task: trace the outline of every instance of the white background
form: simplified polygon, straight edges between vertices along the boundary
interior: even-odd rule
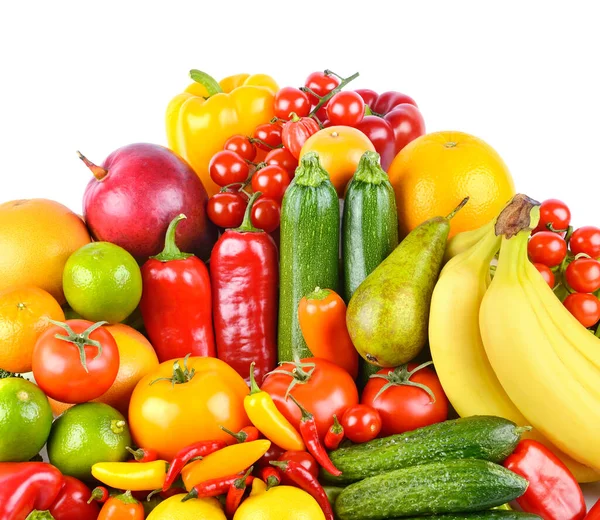
[[[165,143],[163,116],[168,101],[188,84],[187,71],[196,67],[218,77],[241,72],[264,72],[273,75],[281,85],[300,86],[309,72],[329,68],[345,76],[360,70],[361,76],[352,86],[405,92],[417,100],[430,130],[462,130],[487,140],[505,159],[515,178],[517,189],[541,200],[553,196],[563,198],[572,208],[575,225],[600,224],[597,200],[600,105],[600,32],[593,2],[437,2],[380,0],[348,1],[290,1],[234,0],[148,2],[136,1],[79,2],[4,0],[0,6],[0,202],[17,198],[45,197],[55,199],[80,212],[82,193],[91,174],[74,155],[77,149],[99,163],[115,148],[135,141]]]

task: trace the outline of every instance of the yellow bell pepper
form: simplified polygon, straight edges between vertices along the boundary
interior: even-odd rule
[[[162,488],[165,480],[168,464],[164,459],[151,462],[102,462],[94,464],[91,469],[92,474],[97,480],[110,487],[133,491],[144,491]]]
[[[188,161],[203,183],[209,195],[216,193],[220,188],[210,178],[208,168],[210,160],[214,154],[221,150],[229,137],[238,134],[251,136],[258,125],[269,122],[274,116],[273,105],[275,93],[279,90],[277,83],[269,76],[262,74],[240,74],[228,77],[217,83],[212,77],[198,70],[191,70],[190,75],[195,82],[188,86],[186,90],[172,99],[167,108],[166,115],[166,126],[168,145],[171,149]]]

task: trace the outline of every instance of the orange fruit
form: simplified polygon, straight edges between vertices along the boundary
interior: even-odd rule
[[[130,399],[137,382],[149,373],[157,369],[159,362],[153,347],[141,333],[124,324],[105,326],[113,336],[118,346],[120,358],[120,364],[118,373],[114,383],[108,391],[93,401],[108,404],[127,416]],[[59,415],[73,405],[62,403],[53,399],[49,399],[54,414]]]
[[[87,229],[80,217],[58,202],[45,199],[14,200],[0,205],[0,280],[0,290],[16,285],[30,285],[39,287],[49,292],[62,306],[65,302],[62,286],[62,278],[64,265],[71,254],[82,246],[90,242],[90,237]]]
[[[446,216],[468,195],[469,201],[451,221],[450,237],[460,232],[476,229],[494,219],[515,193],[513,180],[505,163],[496,151],[481,139],[462,132],[436,132],[419,137],[410,143],[396,156],[389,169],[388,174],[395,191],[401,237],[405,235],[424,221],[435,216]]]
[[[47,292],[39,288],[31,286],[22,286],[7,289],[0,291],[0,368],[12,372],[22,373],[32,371],[32,354],[37,339],[51,324],[48,320],[64,321],[65,317],[62,309],[56,300]]]

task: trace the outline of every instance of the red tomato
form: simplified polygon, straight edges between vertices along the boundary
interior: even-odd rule
[[[566,281],[571,288],[577,292],[582,293],[591,293],[600,289],[600,263],[596,259],[583,257],[576,259],[570,263],[565,272]]]
[[[244,182],[247,178],[249,173],[249,168],[246,162],[241,156],[234,152],[227,150],[223,150],[215,154],[211,159],[209,165],[209,173],[211,178],[217,185],[222,187],[231,184]]]
[[[396,154],[402,150],[405,146],[418,137],[425,134],[425,123],[420,111],[414,104],[401,104],[385,115],[384,119],[389,122],[394,132],[396,148]],[[374,110],[378,113],[380,111]]]
[[[329,121],[335,125],[342,125],[356,127],[363,119],[365,108],[363,99],[358,93],[351,91],[342,91],[337,93],[329,100],[326,111]]]
[[[358,89],[354,91],[359,94],[363,100],[365,105],[369,106],[371,108],[373,107],[379,96],[378,92],[368,89]]]
[[[64,475],[62,488],[49,510],[53,518],[57,520],[93,520],[98,517],[100,510],[97,502],[93,501],[88,504],[88,500],[91,495],[91,491],[89,487],[74,477]]]
[[[559,234],[549,231],[542,231],[533,235],[528,244],[528,252],[530,260],[534,263],[540,263],[550,267],[554,267],[560,264],[567,254],[567,246],[565,241]]]
[[[381,157],[381,166],[386,172],[391,164],[396,154],[396,148],[395,135],[391,126],[387,121],[380,117],[372,115],[364,117],[360,123],[355,127],[367,136]]]
[[[298,166],[298,160],[291,154],[287,148],[278,148],[270,151],[267,155],[264,160],[268,165],[274,165],[279,166],[283,168],[287,171],[291,180],[294,176],[295,171]]]
[[[448,401],[438,378],[434,371],[426,367],[419,368],[414,362],[397,368],[386,368],[377,372],[377,377],[371,377],[363,391],[361,402],[378,410],[382,420],[382,435],[386,436],[416,429],[446,420],[448,415]],[[416,384],[422,385],[431,391],[433,397],[422,387],[413,386]]]
[[[218,192],[208,199],[207,206],[207,214],[211,221],[216,225],[223,228],[234,228],[241,225],[247,205],[247,198],[242,194],[238,192]]]
[[[600,319],[600,300],[592,294],[578,293],[572,293],[563,302],[564,306],[568,309],[583,326],[587,328],[594,326]]]
[[[347,409],[341,418],[340,422],[344,429],[345,436],[351,441],[355,443],[363,443],[372,440],[378,436],[382,427],[382,420],[378,411],[372,407],[364,404],[359,404]]]
[[[265,123],[267,124],[262,124],[256,127],[251,141],[259,148],[266,151],[269,151],[281,145],[282,141],[282,129],[280,125],[273,123]]]
[[[320,358],[305,358],[299,364],[291,363],[283,363],[278,370],[286,373],[273,372],[265,378],[261,388],[270,394],[281,413],[298,429],[302,413],[291,399],[285,398],[291,383],[295,383],[290,393],[310,412],[314,415],[320,438],[322,442],[331,423],[331,418],[334,413],[340,418],[347,408],[358,403],[358,393],[354,381],[347,371],[331,362]],[[302,379],[306,380],[301,384],[297,383]]]
[[[278,461],[292,461],[296,462],[301,465],[306,469],[317,479],[319,475],[319,465],[311,454],[305,451],[286,451],[279,457]]]
[[[557,199],[549,199],[541,203],[540,208],[540,220],[533,233],[549,230],[548,225],[550,223],[555,231],[562,230],[567,230],[568,226],[570,225],[571,215],[569,208],[565,203]]]
[[[48,328],[38,339],[34,348],[32,363],[33,375],[39,387],[51,398],[66,403],[82,403],[95,399],[105,393],[114,382],[118,372],[120,359],[117,345],[113,337],[107,329],[87,320],[77,319],[65,321],[70,330],[57,325]],[[85,357],[85,368],[80,357],[80,349],[83,349]],[[89,344],[89,340],[98,341],[101,346],[100,350],[97,346]],[[78,346],[78,342],[84,342],[87,337],[87,341],[83,347]],[[70,339],[62,339],[55,336],[61,336]]]
[[[253,226],[266,232],[271,233],[280,226],[280,219],[281,207],[278,201],[261,196],[256,201],[253,205],[251,212],[251,221]]]
[[[255,147],[246,136],[238,134],[231,137],[225,142],[224,149],[225,150],[231,151],[236,153],[244,159],[248,161],[252,161],[255,159],[257,151]]]
[[[592,226],[584,226],[574,231],[569,243],[571,251],[574,255],[584,253],[595,259],[600,258],[600,228]]]
[[[340,84],[340,80],[336,76],[328,75],[320,71],[310,73],[305,82],[305,87],[309,89],[317,95],[321,97],[324,97]],[[316,105],[320,101],[313,95],[308,92],[312,105]]]
[[[276,117],[287,120],[291,117],[290,115],[292,112],[301,117],[307,117],[311,109],[311,102],[307,93],[293,87],[284,87],[275,94],[274,107],[274,112]]]
[[[290,183],[289,175],[285,169],[276,165],[268,165],[255,172],[252,178],[251,185],[254,192],[260,191],[265,197],[273,199],[280,202],[281,201],[286,190]]]
[[[302,148],[308,138],[320,130],[319,126],[314,119],[305,117],[301,118],[295,117],[284,125],[282,133],[282,140],[284,145],[296,159],[298,159]]]
[[[555,282],[555,276],[551,269],[545,265],[540,263],[534,263],[534,265],[551,288],[554,288]]]

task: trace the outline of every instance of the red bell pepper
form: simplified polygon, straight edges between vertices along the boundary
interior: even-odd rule
[[[58,496],[53,503],[49,510],[55,520],[96,520],[100,512],[100,508],[97,502],[93,501],[88,503],[92,493],[89,487],[77,479],[69,476],[64,476],[64,482]]]
[[[0,520],[24,520],[34,510],[44,511],[49,509],[58,496],[63,485],[63,477],[59,470],[52,465],[42,462],[24,462],[18,463],[6,462],[0,464]]]
[[[582,520],[586,513],[586,506],[583,494],[579,485],[574,477],[565,465],[549,450],[542,444],[533,440],[527,439],[520,442],[513,453],[503,462],[506,468],[520,475],[529,481],[529,485],[525,493],[516,500],[524,511],[540,516],[545,520]]]
[[[278,251],[275,243],[270,235],[252,226],[250,216],[253,204],[261,192],[257,192],[253,195],[248,204],[242,225],[238,228],[226,230],[214,246],[210,260],[213,295],[214,320],[218,357],[227,363],[248,381],[251,363],[255,361],[255,373],[260,382],[265,374],[275,368],[277,359],[277,343],[276,339],[278,287]]]
[[[177,225],[186,215],[179,215],[170,223],[166,233],[164,250],[158,255],[149,259],[142,267],[143,292],[140,307],[143,319],[149,338],[157,353],[160,362],[173,359],[183,358],[189,354],[193,356],[216,356],[214,336],[211,315],[211,296],[210,279],[207,268],[203,261],[191,254],[181,252],[175,243],[175,233]]]
[[[585,520],[600,520],[600,501],[599,499],[591,509],[590,509],[585,517]]]

